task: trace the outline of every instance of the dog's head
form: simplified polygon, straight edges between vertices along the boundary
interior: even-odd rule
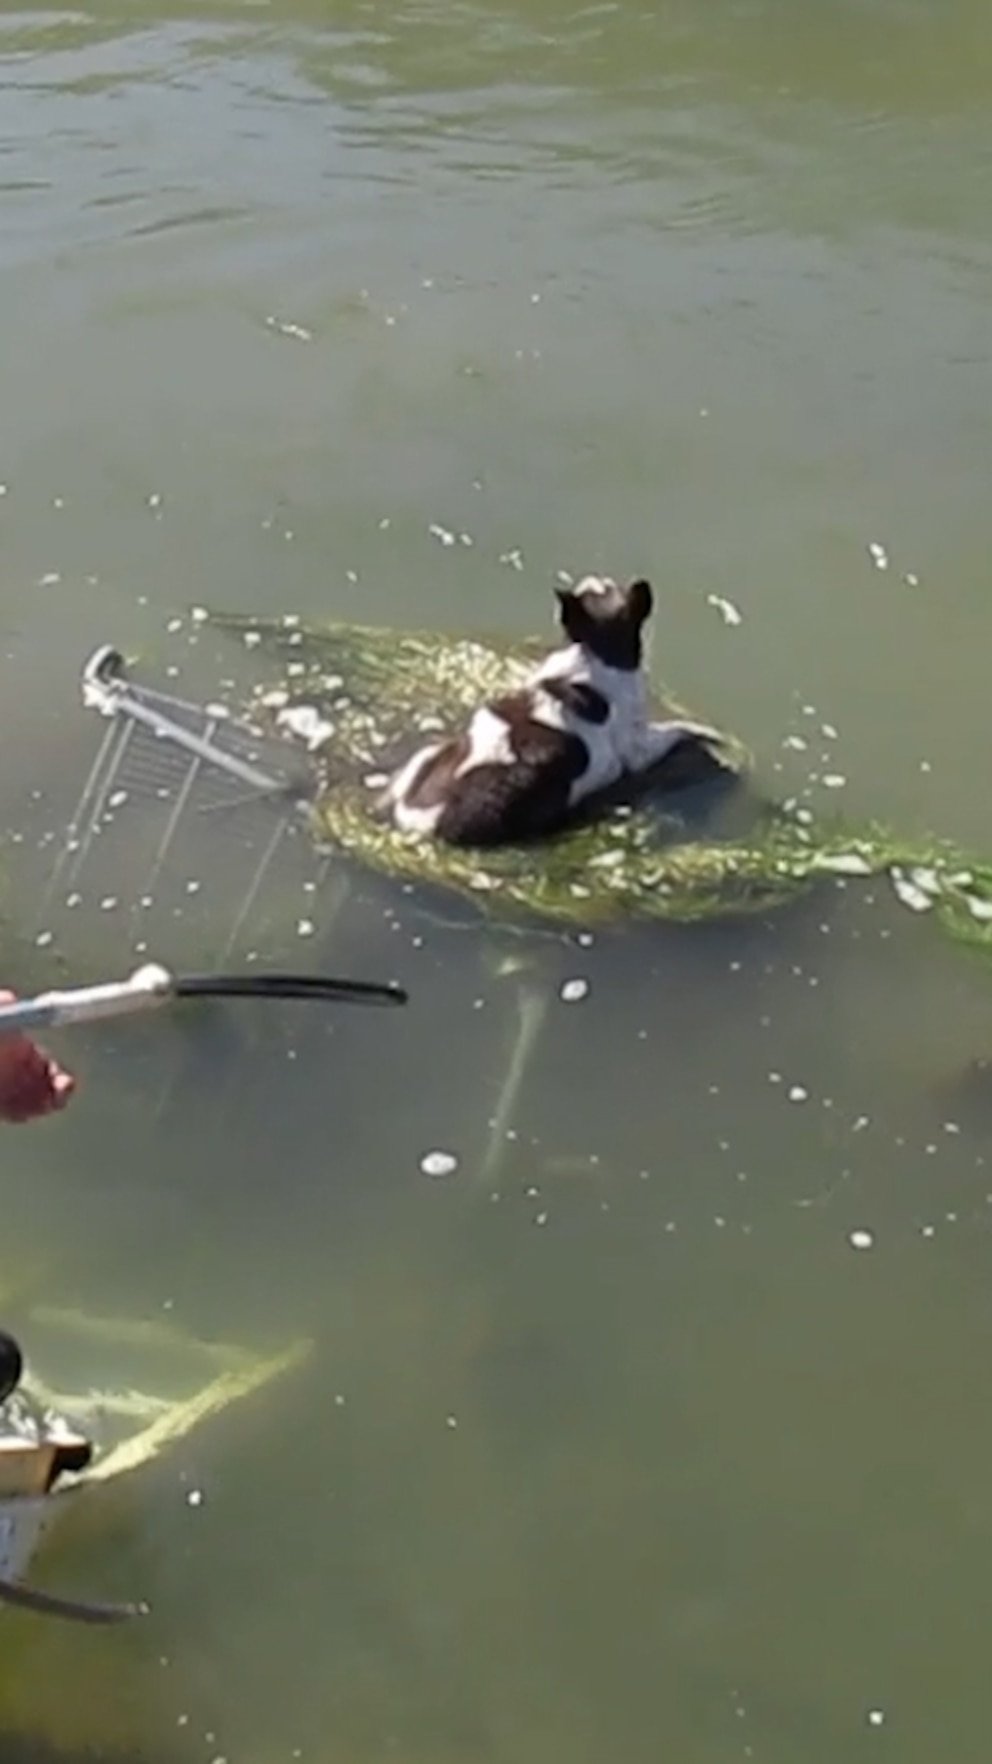
[[[643,628],[652,610],[653,599],[650,584],[641,578],[623,588],[608,578],[588,576],[570,589],[556,589],[561,624],[570,641],[580,644],[607,666],[632,671],[641,666]]]

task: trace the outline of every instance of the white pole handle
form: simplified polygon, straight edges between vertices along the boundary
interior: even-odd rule
[[[148,964],[133,973],[128,980],[87,987],[48,991],[33,998],[0,1005],[0,1035],[48,1029],[156,1008],[174,996],[175,982],[170,972],[159,964]]]

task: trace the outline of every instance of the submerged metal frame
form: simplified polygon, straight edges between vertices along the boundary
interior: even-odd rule
[[[304,819],[315,788],[314,776],[286,746],[292,763],[284,765],[277,743],[217,706],[199,704],[156,689],[136,685],[128,678],[125,658],[113,645],[103,644],[92,653],[82,668],[80,682],[83,705],[107,719],[107,729],[71,816],[42,899],[42,913],[48,913],[59,890],[72,890],[76,885],[127,764],[155,758],[152,743],[162,742],[178,760],[189,759],[184,773],[173,772],[173,805],[141,889],[150,894],[187,815],[193,810],[197,785],[223,775],[242,787],[229,801],[211,804],[212,812],[234,809],[254,800],[273,804],[273,826],[236,907],[223,954],[229,955],[258,897],[262,883],[289,829]],[[274,756],[270,767],[258,754],[263,747]]]

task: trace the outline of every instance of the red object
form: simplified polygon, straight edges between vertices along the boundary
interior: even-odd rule
[[[76,1087],[76,1081],[26,1035],[0,1036],[0,1121],[13,1124],[21,1124],[61,1109],[67,1104]],[[15,994],[7,990],[0,990],[0,1003],[14,1002]]]

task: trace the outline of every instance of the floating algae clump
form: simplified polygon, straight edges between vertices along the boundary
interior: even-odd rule
[[[484,699],[519,686],[545,646],[341,624],[307,626],[296,620],[259,620],[240,615],[210,614],[213,627],[239,637],[274,664],[274,676],[256,690],[249,707],[253,719],[272,732],[291,723],[320,729],[311,810],[315,836],[386,874],[458,890],[486,908],[568,923],[652,917],[680,923],[755,911],[787,903],[827,878],[888,875],[901,903],[916,911],[930,911],[945,930],[973,944],[992,949],[992,865],[975,864],[949,845],[903,840],[887,829],[818,822],[777,805],[751,800],[744,828],[720,834],[713,785],[742,783],[749,759],[741,742],[728,734],[718,752],[700,742],[686,742],[625,798],[615,795],[567,833],[535,844],[474,853],[397,832],[376,806],[384,776],[424,739],[451,729]],[[683,710],[669,694],[661,693],[658,714]]]

